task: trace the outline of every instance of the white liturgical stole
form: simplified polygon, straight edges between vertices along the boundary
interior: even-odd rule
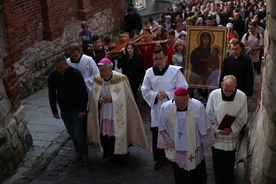
[[[177,111],[175,103],[174,101],[172,107],[171,105],[170,118],[168,124],[168,129],[171,131],[168,131],[169,135],[170,139],[174,142],[175,146],[175,149],[178,150],[187,151],[187,156],[188,170],[196,169],[195,168],[195,159],[196,139],[195,131],[194,110],[191,98],[189,99],[188,106],[188,111],[186,112],[177,112]],[[165,153],[165,154],[171,154],[166,156],[170,156],[174,154],[170,153]],[[171,160],[175,160],[175,158],[170,158]],[[170,133],[169,132],[174,132],[172,133],[174,134]]]

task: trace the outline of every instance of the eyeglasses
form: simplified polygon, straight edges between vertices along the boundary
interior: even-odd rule
[[[153,60],[156,61],[164,59],[166,56],[162,57],[157,58],[153,57]]]

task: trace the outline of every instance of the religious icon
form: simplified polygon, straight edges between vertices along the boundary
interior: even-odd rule
[[[184,70],[184,74],[189,85],[189,87],[202,88],[206,88],[213,89],[218,88],[221,68],[223,60],[226,54],[226,47],[227,39],[226,41],[227,32],[227,28],[203,27],[188,27],[187,33],[186,62]]]

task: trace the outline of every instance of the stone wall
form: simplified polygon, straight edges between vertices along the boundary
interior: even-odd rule
[[[29,147],[32,147],[32,137],[29,133],[27,126],[27,121],[24,108],[21,104],[21,98],[24,98],[47,86],[47,81],[48,75],[53,66],[52,61],[57,54],[64,54],[69,44],[76,43],[80,29],[81,20],[87,20],[95,34],[104,35],[109,35],[113,38],[117,37],[117,34],[122,27],[123,19],[126,7],[125,6],[124,0],[119,0],[115,2],[108,0],[99,1],[95,0],[66,0],[62,1],[46,0],[19,0],[15,1],[9,0],[4,0],[0,2],[0,182],[2,177],[10,173],[18,167]]]
[[[16,112],[12,113],[8,113],[4,120],[1,124],[0,129],[0,179],[8,175],[13,173],[11,172],[19,166],[23,159],[25,154],[32,145],[32,138],[27,127],[27,120],[23,105],[19,107]],[[11,106],[11,104],[7,101],[6,108]],[[4,101],[0,100],[0,105],[4,105],[1,103]],[[0,84],[0,87],[3,87],[2,84]]]
[[[75,21],[64,28],[63,35],[51,41],[46,41],[46,40],[35,43],[33,46],[28,48],[22,52],[22,58],[18,61],[14,63],[14,67],[19,78],[20,84],[20,89],[22,97],[24,98],[30,95],[47,86],[47,80],[49,72],[51,71],[53,66],[52,61],[55,55],[60,54],[66,54],[67,47],[72,43],[77,43],[77,36],[81,30],[80,26],[82,21]],[[93,17],[87,20],[88,23],[94,32],[94,34],[98,34],[102,36],[109,35],[113,41],[117,39],[120,28],[114,26],[114,22],[115,20],[111,9],[106,9],[102,12],[96,13]]]
[[[6,93],[5,87],[1,78],[8,71],[5,71],[3,58],[8,55],[7,50],[7,45],[4,25],[3,24],[3,15],[1,9],[0,10],[0,70],[0,129],[0,181],[3,176],[8,174],[16,168],[21,162],[25,154],[28,149],[32,144],[32,138],[28,131],[26,117],[23,105],[21,106],[14,111],[12,111],[12,104]]]
[[[50,63],[53,57],[59,53],[63,53],[68,45],[77,41],[78,35],[80,31],[80,21],[84,20],[88,21],[95,34],[115,36],[119,30],[123,28],[123,19],[126,8],[125,0],[119,0],[115,3],[108,0],[96,1],[98,0],[65,0],[61,2],[57,1],[49,0],[42,1],[38,0],[20,0],[16,1],[6,0],[0,2],[1,11],[3,12],[3,25],[6,35],[7,54],[3,58],[3,62],[5,66],[5,70],[2,76],[5,88],[15,110],[20,107],[20,99],[26,97],[44,87],[45,87],[45,76],[47,76],[51,67]]]
[[[12,112],[12,105],[7,95],[1,77],[0,80],[0,159],[0,179],[7,174],[14,170],[21,162],[25,154],[28,149],[32,144],[32,138],[28,131],[26,117],[24,107],[20,106],[15,112]],[[3,56],[5,48],[5,44],[1,44],[0,49],[0,61],[3,67]],[[0,67],[0,74],[2,74],[5,68]],[[0,26],[0,32],[3,32],[3,27]],[[0,40],[3,40],[3,36],[0,36]]]
[[[265,61],[263,71],[262,93],[260,110],[255,120],[255,124],[253,126],[250,131],[250,138],[249,149],[248,151],[251,158],[251,162],[250,166],[251,171],[250,176],[251,174],[250,182],[256,184],[276,184],[276,138],[276,109],[275,105],[276,93],[276,83],[275,79],[276,75],[276,65],[275,61],[276,55],[276,35],[275,31],[276,27],[276,0],[267,0],[267,24],[265,36]]]

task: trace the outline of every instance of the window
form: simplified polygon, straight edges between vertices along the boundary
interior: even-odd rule
[[[139,9],[137,10],[141,9],[146,8],[146,0],[134,0],[134,6],[135,6]]]

